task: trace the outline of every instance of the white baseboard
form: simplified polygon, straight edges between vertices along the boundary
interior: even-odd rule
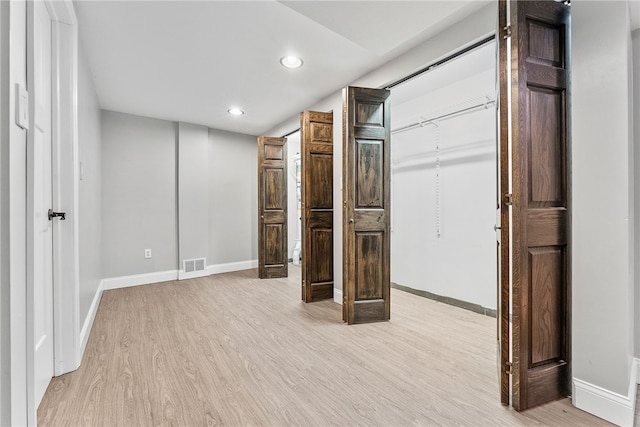
[[[573,379],[574,387],[573,403],[576,407],[599,417],[605,420],[620,426],[633,426],[635,415],[636,394],[638,378],[638,359],[634,359],[631,368],[630,384],[627,396],[622,395],[603,388],[575,378]]]
[[[210,275],[210,274],[207,269],[201,271],[187,272],[182,271],[184,270],[179,270],[178,273],[178,280],[182,280],[195,278],[202,277]]]
[[[336,289],[335,287],[333,293],[334,297],[333,298],[335,303],[342,305],[343,301],[343,294],[341,289]]]
[[[207,266],[207,274],[210,275],[243,270],[252,269],[258,267],[258,260],[249,260],[245,261],[236,262],[210,265]]]
[[[200,277],[216,274],[243,270],[257,268],[258,264],[257,259],[237,262],[213,265],[209,265],[204,271],[186,273],[181,270],[174,270],[109,278],[103,279],[103,290],[108,290],[154,283]]]
[[[81,361],[84,354],[89,337],[97,312],[103,292],[104,286],[104,280],[101,281],[95,294],[86,317],[83,324],[82,328],[80,332],[80,354],[78,360]]]
[[[178,279],[178,270],[168,270],[170,271],[165,271],[134,275],[108,278],[103,279],[103,290],[109,290],[122,288],[141,285],[176,280]]]

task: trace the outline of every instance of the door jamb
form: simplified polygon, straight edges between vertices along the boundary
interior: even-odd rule
[[[53,266],[54,372],[56,376],[78,369],[82,354],[80,342],[79,292],[78,175],[77,87],[78,75],[77,21],[71,0],[44,0],[52,21],[52,188],[53,204],[56,210],[65,210],[68,218],[63,225],[57,220],[53,225]],[[33,381],[35,368],[33,363],[26,363],[26,375],[20,379],[27,385],[11,384],[12,390],[26,390],[25,400],[21,402],[12,399],[12,422],[25,419],[28,425],[37,425],[37,417]],[[27,297],[24,306],[12,307],[11,318],[18,323],[26,320],[27,336],[33,338],[34,299]],[[26,360],[33,362],[34,346],[33,340],[28,340],[25,349],[12,349],[11,366],[20,366]],[[27,253],[26,266],[28,272],[33,269],[34,263]],[[26,192],[27,201],[33,197],[33,188],[27,185]],[[28,205],[27,216],[33,215],[33,206]],[[27,408],[24,418],[19,413],[20,408]],[[27,239],[33,239],[33,235],[27,234]],[[27,174],[33,174],[32,170],[27,169]],[[28,102],[33,102],[31,94]],[[12,334],[18,331],[12,328]],[[27,240],[27,245],[33,244]]]

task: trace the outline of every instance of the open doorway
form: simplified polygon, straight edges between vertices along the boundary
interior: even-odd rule
[[[392,119],[391,154],[391,281],[395,287],[495,317],[497,306],[496,296],[497,270],[495,225],[496,221],[496,193],[495,44],[493,40],[457,58],[393,88],[391,96]]]
[[[300,131],[297,131],[287,136],[287,153],[288,157],[287,190],[288,214],[288,235],[287,254],[289,262],[299,266],[301,257],[301,168],[300,145]]]

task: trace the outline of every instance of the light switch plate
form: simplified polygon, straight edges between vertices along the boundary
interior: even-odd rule
[[[16,100],[16,124],[23,129],[28,130],[29,128],[29,106],[28,93],[24,87],[20,84],[16,84],[16,92],[15,96]]]

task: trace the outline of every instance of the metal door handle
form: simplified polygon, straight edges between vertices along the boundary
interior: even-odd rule
[[[493,226],[494,230],[495,231],[502,229],[500,228],[502,227],[497,226],[497,224]]]
[[[264,219],[264,215],[261,215],[261,219]]]
[[[59,217],[61,221],[66,219],[66,213],[64,212],[55,212],[51,209],[49,209],[48,212],[48,218],[50,221],[54,219],[52,218]]]
[[[354,219],[352,217],[349,221],[350,223],[354,223]]]

